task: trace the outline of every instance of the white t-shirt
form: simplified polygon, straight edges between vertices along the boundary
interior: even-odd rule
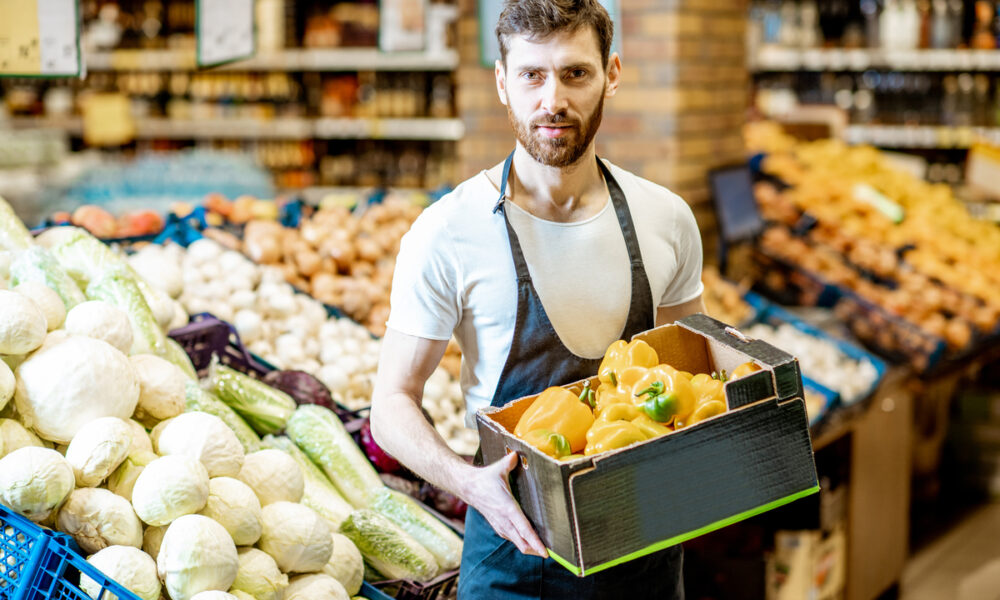
[[[402,240],[395,268],[387,326],[405,334],[436,340],[456,338],[463,354],[461,381],[467,408],[466,424],[473,428],[475,411],[491,402],[512,342],[517,304],[516,276],[502,213],[491,212],[500,194],[484,171],[460,185],[422,213]],[[626,322],[631,298],[631,277],[627,249],[610,196],[604,208],[596,215],[580,222],[562,223],[539,219],[510,202],[504,204],[524,253],[534,287],[557,334],[570,351],[584,358],[600,358],[610,343],[620,338]],[[673,306],[695,299],[701,294],[702,249],[699,230],[688,204],[665,188],[605,162],[624,193],[630,209],[655,307]]]

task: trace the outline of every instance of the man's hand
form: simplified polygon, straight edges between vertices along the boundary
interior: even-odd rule
[[[481,513],[498,535],[512,542],[524,554],[547,557],[547,550],[515,501],[511,493],[508,481],[508,475],[518,463],[518,454],[512,453],[490,465],[479,468],[467,484],[465,490],[468,503]]]

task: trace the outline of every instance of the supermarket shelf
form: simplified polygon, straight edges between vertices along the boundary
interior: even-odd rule
[[[136,139],[226,139],[230,140],[249,139],[288,140],[319,139],[376,139],[454,141],[461,139],[464,134],[464,123],[459,119],[443,119],[421,118],[405,119],[321,118],[317,119],[299,118],[286,118],[264,121],[250,119],[178,120],[159,118],[143,118],[136,121]],[[15,128],[40,127],[62,129],[73,135],[83,135],[82,119],[15,118],[8,121]],[[6,122],[0,120],[0,127]]]
[[[880,68],[907,71],[1000,71],[1000,50],[910,50],[906,51],[874,49],[797,49],[771,46],[761,48],[755,57],[750,58],[750,71],[763,72],[825,71],[862,71],[872,68]]]
[[[328,49],[291,49],[270,53],[265,53],[213,69],[227,71],[447,71],[456,69],[460,60],[456,51],[450,50],[438,53],[416,52],[383,52],[373,48],[332,48]],[[197,68],[194,50],[114,50],[116,51],[90,53],[85,55],[88,71],[174,71],[193,70]]]
[[[968,149],[978,141],[985,141],[992,144],[1000,144],[1000,127],[970,127],[851,125],[846,128],[844,136],[846,141],[853,144],[870,144],[878,147],[928,149]]]

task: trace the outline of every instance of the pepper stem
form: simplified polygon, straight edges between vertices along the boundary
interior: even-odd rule
[[[664,389],[664,383],[660,381],[657,381],[652,383],[649,387],[635,394],[636,398],[637,397],[648,394],[651,397],[657,396],[663,393]]]

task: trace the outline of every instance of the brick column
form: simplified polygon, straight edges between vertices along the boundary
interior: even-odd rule
[[[604,122],[597,138],[599,154],[619,165],[678,193],[692,206],[705,237],[706,256],[714,256],[715,222],[709,199],[706,173],[713,167],[743,160],[741,131],[748,100],[748,75],[745,57],[746,0],[620,0],[621,25],[623,81],[617,95],[606,104]],[[503,107],[496,98],[492,69],[479,65],[479,26],[493,29],[494,23],[478,23],[476,0],[459,0],[460,13],[459,30],[458,109],[468,131],[459,145],[460,173],[467,177],[499,161],[514,145]]]

